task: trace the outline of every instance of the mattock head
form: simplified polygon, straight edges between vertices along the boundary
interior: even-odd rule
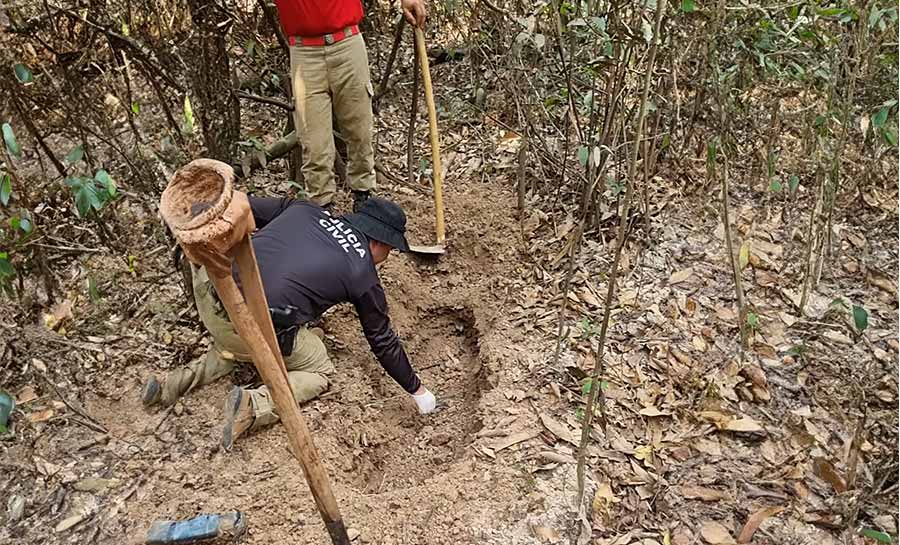
[[[231,268],[230,250],[256,228],[247,197],[243,192],[234,191],[234,173],[231,166],[220,161],[209,159],[197,159],[177,171],[163,193],[160,203],[160,212],[164,220],[172,230],[185,254],[193,263],[205,266],[210,273],[222,276],[230,274]]]

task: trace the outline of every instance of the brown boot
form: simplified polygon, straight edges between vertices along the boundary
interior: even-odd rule
[[[243,388],[235,386],[227,396],[224,407],[225,419],[222,438],[222,445],[225,451],[229,451],[232,447],[235,440],[246,431],[251,428],[254,421],[254,415],[249,394],[245,392]]]

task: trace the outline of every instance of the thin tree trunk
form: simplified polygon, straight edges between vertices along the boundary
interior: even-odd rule
[[[577,488],[575,505],[581,510],[584,491],[584,479],[587,445],[591,436],[594,407],[598,394],[601,400],[602,424],[605,429],[605,401],[600,384],[601,372],[604,368],[603,363],[605,343],[608,330],[620,260],[625,242],[630,206],[634,191],[637,163],[647,110],[647,104],[657,50],[660,39],[660,31],[667,1],[658,1],[656,7],[656,15],[653,38],[645,71],[640,107],[626,181],[627,186],[618,229],[615,253],[607,281],[607,290],[604,306],[604,314],[595,355],[595,364],[590,377],[590,382],[577,458]]]
[[[732,271],[738,308],[738,322],[742,349],[745,351],[749,350],[749,337],[747,329],[747,312],[739,262],[735,258],[732,237],[732,228],[730,219],[729,178],[728,162],[726,157],[724,165],[722,179],[722,201],[723,211],[722,215],[725,231],[725,239],[728,262]],[[715,164],[709,166],[711,177],[715,177]]]
[[[194,25],[198,30],[195,69],[192,73],[193,93],[199,102],[197,110],[203,134],[204,143],[208,157],[228,162],[236,155],[236,144],[240,137],[240,106],[236,92],[227,52],[226,34],[231,23],[212,0],[187,0]]]

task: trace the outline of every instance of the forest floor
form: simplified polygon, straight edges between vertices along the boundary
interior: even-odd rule
[[[596,425],[588,454],[591,542],[603,545],[729,543],[757,525],[753,543],[863,543],[861,528],[897,533],[897,186],[837,206],[835,252],[804,316],[798,311],[805,209],[736,180],[733,200],[739,233],[751,244],[743,280],[758,321],[751,352],[740,358],[733,289],[712,190],[693,188],[689,177],[702,179],[703,158],[689,159],[677,171],[663,170],[650,193],[650,237],[636,220],[616,299],[607,350],[606,431]],[[395,326],[422,378],[449,407],[433,416],[422,416],[374,362],[351,308],[337,307],[324,318],[327,346],[338,370],[328,393],[303,408],[355,542],[381,544],[514,544],[566,542],[573,537],[574,446],[581,428],[583,378],[589,372],[613,243],[589,236],[575,269],[567,323],[575,325],[555,363],[556,326],[573,220],[544,214],[547,202],[530,196],[521,223],[515,209],[515,138],[486,120],[477,130],[448,120],[445,134],[448,253],[430,265],[395,255],[380,269]],[[230,454],[219,450],[222,402],[231,385],[255,382],[248,370],[190,393],[170,410],[145,412],[138,400],[142,381],[204,355],[208,341],[176,273],[156,219],[134,202],[118,208],[121,225],[130,226],[131,261],[110,250],[78,247],[58,257],[67,297],[46,322],[25,327],[1,319],[13,363],[2,384],[19,398],[11,433],[2,439],[0,495],[10,502],[0,543],[142,543],[151,521],[233,510],[247,513],[250,543],[327,543],[327,536],[280,425],[242,438]],[[433,212],[429,195],[384,180],[378,193],[397,200],[409,213],[412,242],[430,243]],[[390,168],[400,172],[404,138],[400,111],[388,111],[379,122],[380,152]],[[868,328],[860,338],[848,313],[832,302],[841,296],[868,309]],[[251,180],[261,193],[280,194],[288,188],[276,170]],[[84,290],[89,276],[101,290],[96,302]],[[809,204],[813,193],[802,189],[798,201]],[[856,457],[856,484],[847,482]],[[24,500],[24,511],[13,517],[17,500]]]

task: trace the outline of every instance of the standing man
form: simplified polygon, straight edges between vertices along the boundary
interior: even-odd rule
[[[347,143],[349,158],[347,172],[354,199],[352,210],[357,211],[375,185],[374,152],[372,143],[373,119],[371,103],[374,91],[370,78],[366,48],[358,26],[364,16],[361,0],[276,0],[280,21],[290,45],[290,69],[295,106],[294,121],[299,141],[303,149],[303,174],[312,202],[327,208],[331,207],[336,189],[333,170],[335,151],[332,122],[332,112],[338,124],[339,131]],[[400,0],[406,19],[415,26],[424,26],[425,16],[424,0]]]

